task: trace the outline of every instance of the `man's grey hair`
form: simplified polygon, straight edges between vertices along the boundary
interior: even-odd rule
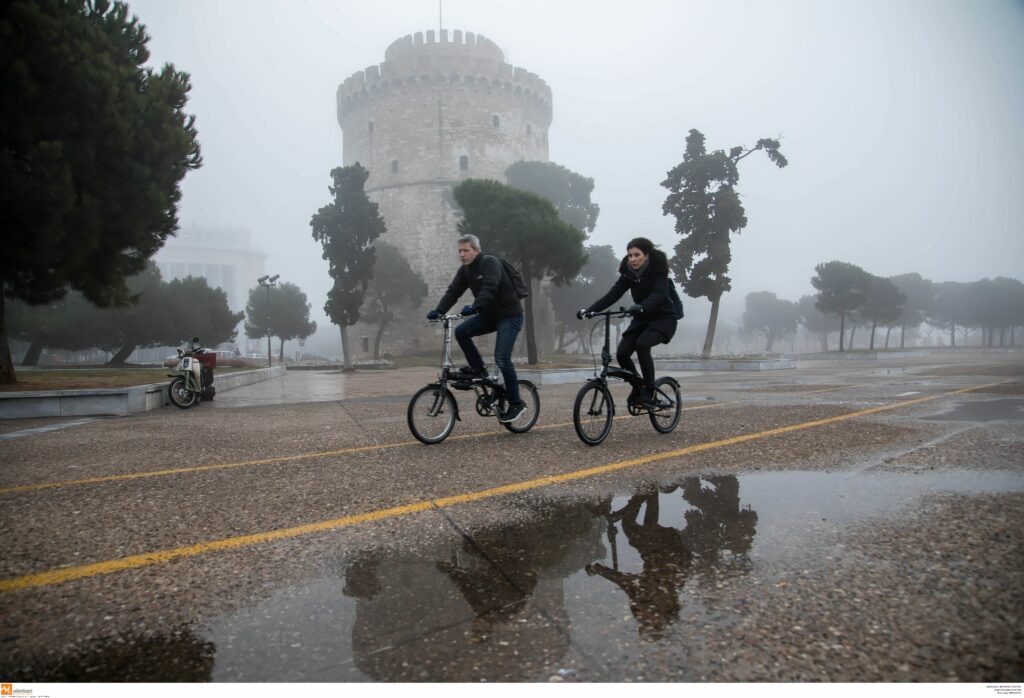
[[[468,243],[473,249],[477,250],[481,250],[479,238],[475,235],[471,234],[466,234],[458,238],[457,244],[461,244]]]

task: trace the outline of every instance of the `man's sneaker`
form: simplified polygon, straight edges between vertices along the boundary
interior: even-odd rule
[[[526,406],[524,402],[521,401],[516,403],[511,403],[499,418],[502,423],[509,423],[521,417],[526,411]]]
[[[470,379],[483,378],[488,376],[486,369],[476,369],[469,366],[464,366],[459,368],[457,375],[458,378],[463,379]]]

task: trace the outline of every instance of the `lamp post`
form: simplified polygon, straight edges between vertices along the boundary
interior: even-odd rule
[[[266,288],[267,296],[266,310],[267,316],[266,324],[268,348],[268,369],[272,366],[271,332],[270,329],[270,289],[280,277],[276,274],[272,276],[264,275],[258,279],[258,284]]]

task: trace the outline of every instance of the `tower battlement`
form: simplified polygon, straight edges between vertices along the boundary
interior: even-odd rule
[[[395,41],[385,50],[385,61],[357,72],[343,82],[337,90],[338,119],[340,124],[345,112],[381,92],[401,89],[408,86],[453,85],[460,84],[482,86],[507,91],[539,104],[546,113],[551,114],[552,92],[546,82],[534,73],[505,63],[503,51],[490,39],[473,33],[454,30],[450,41],[448,30],[440,30],[440,42],[432,30],[408,35]]]

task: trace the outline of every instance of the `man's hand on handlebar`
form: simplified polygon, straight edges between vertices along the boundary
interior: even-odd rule
[[[438,319],[441,317],[441,313],[437,309],[433,309],[427,313],[426,317],[428,321],[433,321]]]
[[[465,305],[460,312],[461,315],[465,317],[475,315],[478,311],[476,307],[472,305]]]

